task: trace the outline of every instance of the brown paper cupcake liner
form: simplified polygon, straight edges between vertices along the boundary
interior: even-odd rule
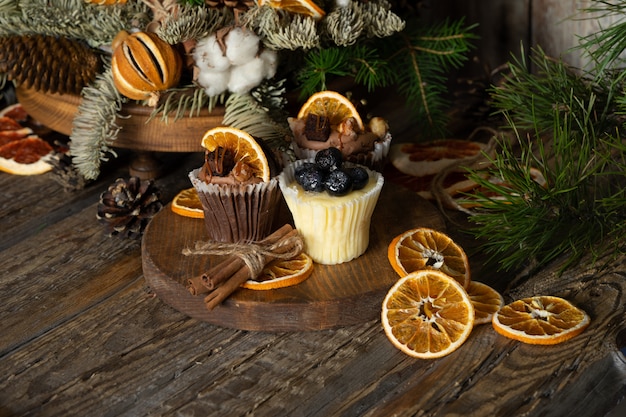
[[[197,178],[201,168],[189,172],[189,177],[198,194],[204,210],[204,218],[209,240],[220,242],[236,242],[257,241],[262,239],[271,233],[277,211],[280,203],[281,195],[277,180],[273,179],[268,182],[245,185],[226,185],[208,184]]]

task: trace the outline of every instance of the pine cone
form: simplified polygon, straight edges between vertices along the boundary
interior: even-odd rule
[[[61,185],[62,185],[65,191],[74,191],[83,189],[86,183],[86,179],[78,171],[72,163],[71,157],[66,152],[55,152],[49,160],[48,162],[53,166],[53,179]]]
[[[158,213],[163,206],[159,191],[151,180],[142,181],[137,177],[132,177],[128,180],[118,178],[100,197],[100,202],[97,209],[97,217],[101,223],[105,224],[111,236],[119,235],[125,238],[137,239],[141,237],[145,228],[153,216]]]
[[[9,79],[14,80],[25,87],[46,93],[79,94],[84,86],[92,82],[102,67],[102,61],[97,53],[82,42],[66,38],[41,35],[0,37],[0,73],[6,73]]]

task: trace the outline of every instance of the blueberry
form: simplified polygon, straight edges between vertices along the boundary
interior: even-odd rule
[[[335,169],[328,174],[324,183],[325,188],[331,195],[340,196],[344,195],[348,193],[352,190],[352,180],[350,176],[345,170]]]
[[[323,170],[328,172],[336,169],[340,169],[342,164],[342,156],[341,151],[337,148],[333,147],[329,147],[329,148],[318,151],[315,158],[315,163]]]
[[[344,170],[351,176],[353,184],[352,187],[353,190],[357,190],[361,189],[367,185],[369,178],[367,171],[362,167],[352,167]]]
[[[295,178],[298,183],[302,186],[304,190],[309,191],[320,192],[324,190],[324,182],[325,176],[323,172],[315,164],[311,163],[306,163],[301,166],[295,171]]]

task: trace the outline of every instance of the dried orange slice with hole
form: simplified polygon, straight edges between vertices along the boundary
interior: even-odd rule
[[[386,335],[394,346],[412,357],[427,359],[442,357],[454,351],[467,339],[473,328],[474,316],[474,308],[468,294],[458,282],[440,271],[422,270],[407,275],[397,281],[387,294],[382,304],[382,324]]]
[[[204,148],[211,152],[215,151],[219,146],[233,151],[235,162],[241,162],[245,164],[252,170],[252,174],[266,182],[270,180],[270,167],[266,156],[260,144],[248,133],[236,128],[222,126],[211,129],[205,133],[202,139],[201,144]]]
[[[311,0],[259,0],[259,6],[262,6],[266,4],[274,8],[284,10],[292,13],[301,14],[312,17],[313,19],[318,20],[322,18],[325,14],[325,12]]]
[[[204,213],[202,204],[195,188],[191,187],[180,191],[174,198],[171,205],[171,210],[175,213],[185,217],[198,218],[204,218]]]
[[[364,124],[357,110],[352,102],[346,97],[334,91],[324,91],[313,94],[304,104],[299,111],[297,119],[305,119],[310,114],[328,117],[331,125],[338,125],[345,120],[351,117],[355,119],[360,130],[364,131]]]
[[[281,288],[296,285],[307,279],[311,274],[313,270],[313,262],[310,256],[303,252],[291,259],[276,259],[267,264],[259,276],[254,280],[247,280],[241,287],[253,290],[267,290]]]
[[[455,279],[465,288],[469,287],[470,279],[470,268],[468,259],[463,249],[444,233],[428,228],[415,228],[407,231],[394,238],[388,247],[388,260],[395,271],[401,276],[423,269],[438,270]]]
[[[570,339],[579,334],[590,324],[590,318],[584,311],[576,307],[566,300],[556,296],[536,296],[517,300],[504,306],[493,316],[492,324],[496,332],[506,337],[526,343],[532,344],[549,345],[560,343]]]
[[[499,292],[487,285],[483,283],[475,281],[471,281],[467,290],[467,292],[473,304],[475,312],[475,316],[474,325],[490,323],[494,314],[503,306],[504,302],[503,298]]]

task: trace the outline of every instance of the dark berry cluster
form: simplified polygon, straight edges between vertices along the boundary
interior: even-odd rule
[[[343,161],[341,151],[335,147],[331,147],[320,151],[316,154],[315,162],[306,162],[299,166],[295,171],[295,180],[307,191],[321,192],[325,190],[331,195],[340,196],[344,195],[353,190],[362,189],[368,183],[369,177],[367,171],[361,167],[343,167]]]

